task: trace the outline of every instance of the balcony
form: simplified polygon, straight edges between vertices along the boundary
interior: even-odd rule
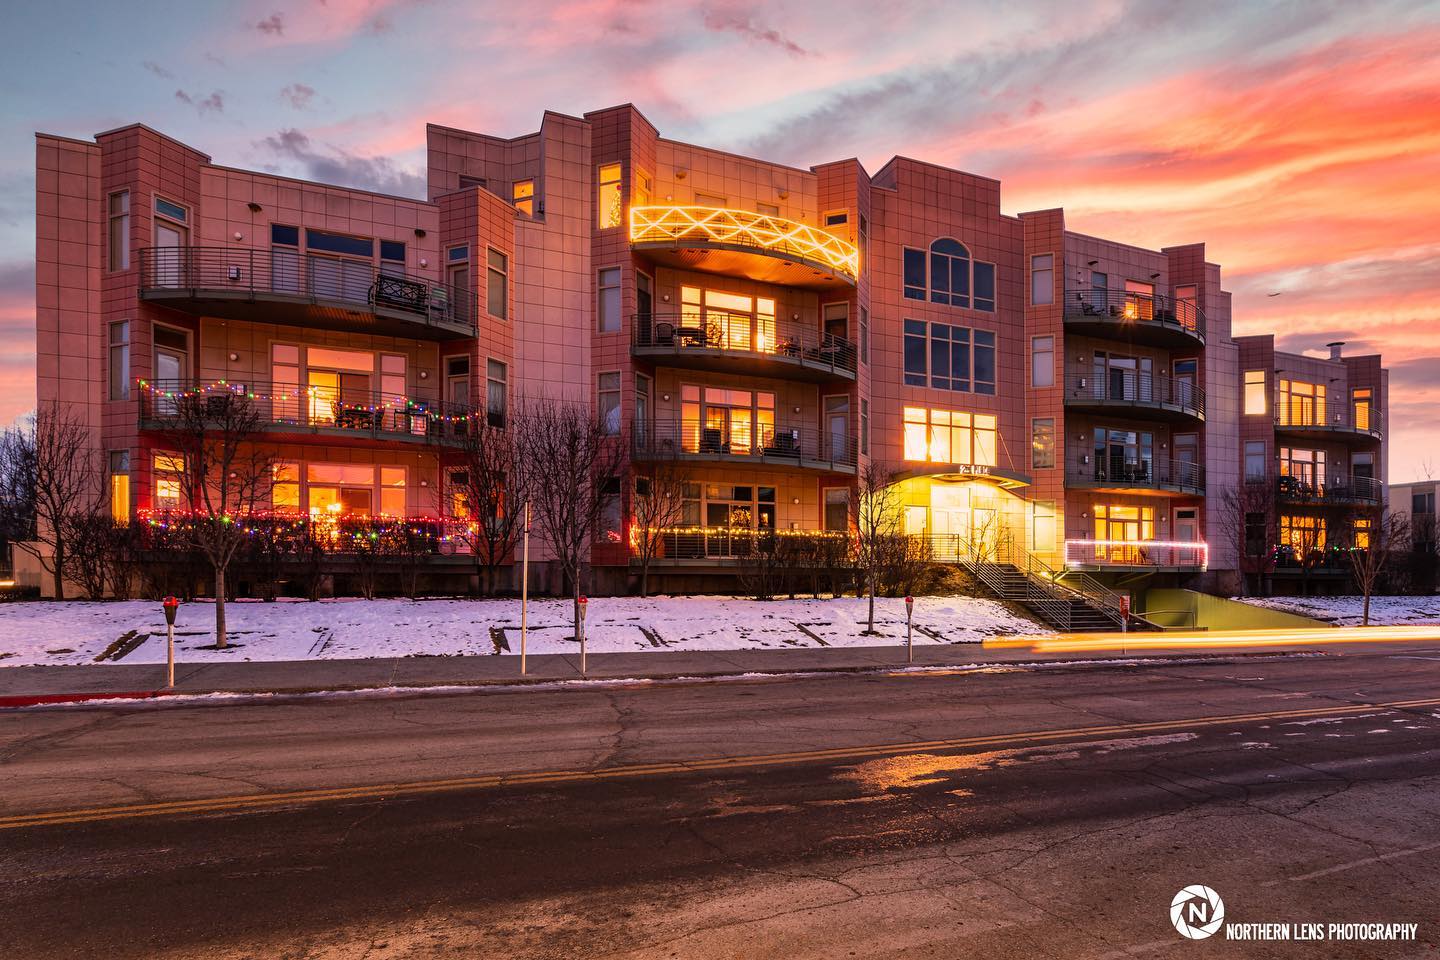
[[[1384,485],[1373,477],[1339,474],[1331,474],[1315,481],[1293,476],[1282,476],[1277,479],[1277,496],[1280,501],[1288,504],[1318,506],[1340,506],[1375,507],[1384,501]]]
[[[1065,408],[1104,416],[1121,409],[1127,417],[1176,423],[1186,423],[1205,420],[1205,391],[1191,381],[1130,371],[1113,369],[1099,374],[1074,375],[1066,377]]]
[[[824,433],[811,426],[735,423],[731,421],[658,420],[651,422],[635,422],[632,437],[633,460],[640,461],[666,460],[745,464],[854,474],[856,468],[856,450],[852,437]]]
[[[1353,445],[1365,445],[1380,441],[1383,436],[1383,419],[1381,411],[1367,406],[1357,406],[1341,402],[1317,404],[1310,398],[1293,398],[1289,404],[1277,404],[1274,420],[1276,433],[1314,440],[1326,440]]]
[[[738,315],[720,317],[677,314],[638,314],[631,317],[632,356],[652,359],[667,366],[712,370],[736,375],[765,376],[821,382],[856,379],[856,346],[846,338],[823,334],[813,329],[775,323],[772,319]]]
[[[373,262],[279,251],[221,247],[159,247],[139,250],[140,299],[194,315],[388,336],[443,341],[477,335],[470,294],[431,279],[377,270]]]
[[[859,278],[859,250],[847,241],[818,228],[777,217],[742,210],[695,206],[643,206],[630,209],[630,241],[632,249],[644,251],[656,260],[681,268],[745,277],[760,282],[802,287],[828,288],[854,286]]]
[[[199,384],[186,382],[160,381],[141,383],[139,424],[141,431],[162,432],[188,428],[206,420],[218,421],[230,415],[228,406],[243,399],[255,410],[257,431],[278,442],[308,442],[319,438],[331,446],[370,446],[393,443],[454,446],[461,443],[471,418],[477,415],[473,408],[438,401],[336,391],[322,388],[264,382]]]
[[[846,565],[850,543],[848,533],[813,530],[777,530],[727,526],[661,528],[655,531],[659,534],[659,548],[653,562],[660,565],[692,566],[731,565],[742,566],[761,563],[782,563],[796,571],[818,566],[838,569]]]
[[[1072,570],[1096,572],[1201,572],[1208,567],[1208,545],[1204,542],[1096,540],[1066,540],[1064,547],[1065,568]]]
[[[1065,292],[1064,321],[1066,332],[1162,348],[1179,349],[1203,347],[1205,322],[1203,311],[1193,303],[1158,294],[1144,294],[1115,290],[1071,290]]]
[[[1203,496],[1205,492],[1205,472],[1203,466],[1193,462],[1170,459],[1154,459],[1119,460],[1101,457],[1090,464],[1077,464],[1067,472],[1066,487],[1117,493],[1142,494],[1176,494]]]

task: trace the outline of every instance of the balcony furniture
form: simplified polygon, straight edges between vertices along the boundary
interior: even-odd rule
[[[702,429],[700,446],[701,452],[718,454],[727,452],[722,429],[707,427]]]
[[[706,344],[706,330],[701,327],[675,327],[673,331],[673,339],[679,346],[691,346],[703,348]]]
[[[763,453],[767,456],[789,457],[798,459],[800,455],[800,447],[798,431],[792,430],[788,432],[777,433],[770,438],[770,442],[765,446]]]
[[[676,329],[674,324],[668,321],[660,321],[653,324],[653,343],[657,345],[663,345],[667,346],[675,344],[676,339]]]
[[[377,276],[376,281],[370,291],[370,303],[380,306],[388,306],[419,313],[426,312],[429,296],[424,283],[399,277],[382,274]]]
[[[344,403],[337,400],[333,405],[335,423],[337,427],[348,429],[379,430],[383,424],[383,412]]]
[[[791,357],[800,357],[800,345],[797,339],[791,336],[783,336],[778,339],[776,346],[776,353],[782,356]]]

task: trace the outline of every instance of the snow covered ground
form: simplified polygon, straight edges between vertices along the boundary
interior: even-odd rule
[[[1244,598],[1248,603],[1333,622],[1341,626],[1359,625],[1362,621],[1363,596],[1335,596],[1331,597],[1292,597]],[[1376,596],[1371,599],[1370,624],[1375,625],[1440,625],[1440,596]]]
[[[495,655],[501,640],[518,654],[520,608],[517,600],[440,599],[415,601],[346,599],[327,601],[232,602],[227,608],[230,649],[214,651],[212,603],[183,604],[177,618],[177,658],[183,662],[300,660],[429,655]],[[761,601],[724,597],[659,597],[655,598],[595,598],[589,601],[587,635],[589,652],[745,649],[873,645],[899,642],[906,635],[903,600],[878,598],[876,628],[883,636],[864,636],[866,600],[856,598]],[[74,601],[0,604],[0,666],[89,663],[119,637],[131,631],[150,635],[120,662],[151,663],[165,660],[164,619],[159,603],[136,601],[100,603]],[[915,602],[916,644],[977,642],[991,636],[1050,632],[993,601],[968,597],[920,597]],[[550,599],[530,602],[527,650],[532,653],[577,652],[579,644],[569,638],[570,602]]]

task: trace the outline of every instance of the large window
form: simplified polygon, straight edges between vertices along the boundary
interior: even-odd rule
[[[129,450],[117,450],[108,452],[109,493],[111,518],[118,523],[127,523],[130,518],[130,495]]]
[[[1306,495],[1323,493],[1326,474],[1326,451],[1322,450],[1287,447],[1280,447],[1279,452],[1279,460],[1281,483],[1295,493]]]
[[[1038,388],[1054,386],[1055,370],[1055,337],[1047,335],[1032,337],[1031,342],[1031,386]]]
[[[380,515],[402,517],[407,514],[406,491],[406,468],[397,466],[377,466],[369,464],[329,463],[308,463],[304,472],[308,512],[313,516],[339,515],[360,516]]]
[[[619,435],[621,427],[620,373],[616,372],[599,373],[597,380],[597,410],[605,431],[608,435]]]
[[[512,190],[512,200],[517,211],[527,216],[534,216],[534,179],[528,179],[515,181]]]
[[[181,479],[185,469],[185,457],[181,454],[173,453],[155,452],[152,461],[152,471],[154,482],[154,508],[162,512],[180,509],[182,492]]]
[[[938,323],[928,323],[928,345],[926,336],[927,326],[923,321],[906,320],[904,325],[905,335],[905,384],[927,386],[932,388],[989,395],[995,394],[996,364],[996,335],[992,332]]]
[[[1244,414],[1249,415],[1266,415],[1268,408],[1266,374],[1264,370],[1245,371],[1244,378]]]
[[[905,406],[903,429],[904,459],[908,461],[996,466],[997,445],[997,418],[993,415]]]
[[[929,301],[933,303],[990,311],[995,310],[996,273],[994,264],[973,260],[967,248],[953,238],[939,238],[930,245],[929,252],[908,248],[903,249],[903,293],[906,298]]]
[[[799,437],[792,431],[781,437],[776,431],[776,401],[774,392],[742,390],[686,384],[681,387],[681,449],[688,453],[719,453],[748,456],[759,450],[782,449],[797,450]]]
[[[1325,423],[1326,386],[1297,380],[1280,379],[1280,404],[1278,414],[1282,425],[1307,426],[1321,425]]]
[[[602,230],[621,226],[623,217],[621,178],[622,169],[620,163],[601,165],[598,170],[597,217],[597,226]]]
[[[130,247],[130,224],[129,191],[119,191],[108,196],[108,252],[108,270],[115,271],[127,269],[129,265]]]
[[[1096,480],[1124,483],[1147,483],[1153,481],[1153,434],[1149,432],[1095,427],[1093,431],[1094,457],[1094,476]]]
[[[825,488],[824,493],[824,529],[828,532],[846,532],[849,528],[849,490],[845,488]]]
[[[743,296],[722,291],[682,286],[681,293],[682,322],[685,327],[704,331],[704,344],[713,349],[719,349],[773,353],[780,351],[791,352],[799,347],[789,337],[783,341],[777,336],[775,299]]]
[[[508,372],[506,363],[492,359],[487,359],[487,421],[491,427],[504,428],[506,424],[507,406],[507,388]]]
[[[1053,254],[1031,256],[1031,304],[1036,306],[1052,304],[1054,297],[1054,271],[1053,267],[1054,259]]]
[[[1050,469],[1055,467],[1056,459],[1056,438],[1054,418],[1034,418],[1032,422],[1032,469]]]
[[[621,328],[621,270],[617,267],[599,270],[597,281],[597,308],[599,333],[618,332]]]
[[[487,252],[487,313],[503,321],[508,315],[508,256],[492,248]]]
[[[123,400],[129,397],[130,342],[128,321],[119,321],[109,324],[109,399],[114,400]],[[176,385],[171,385],[172,390]]]
[[[1267,474],[1266,442],[1262,441],[1246,441],[1244,447],[1244,476],[1247,481],[1265,480]]]
[[[1323,518],[1315,515],[1299,515],[1283,514],[1280,519],[1279,529],[1281,546],[1290,548],[1296,555],[1297,559],[1303,559],[1306,555],[1324,550],[1326,543],[1326,526]]]

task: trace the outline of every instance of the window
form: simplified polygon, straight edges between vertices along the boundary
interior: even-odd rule
[[[396,241],[380,240],[380,272],[389,275],[401,275],[405,274],[406,254],[406,246],[404,242]]]
[[[447,254],[447,261],[452,263],[456,262],[460,262],[468,260],[468,245],[458,245],[448,249]]]
[[[1054,386],[1055,378],[1055,369],[1054,336],[1032,336],[1031,345],[1031,386],[1037,388]]]
[[[694,202],[697,206],[717,208],[724,208],[728,205],[725,197],[698,192],[694,192]]]
[[[1031,304],[1035,306],[1052,304],[1054,300],[1054,271],[1053,267],[1054,259],[1053,254],[1031,256]]]
[[[964,307],[970,307],[970,258],[968,249],[957,241],[949,238],[939,238],[931,244],[929,261],[930,277],[930,298],[931,302]]]
[[[845,303],[832,303],[823,305],[823,331],[827,338],[846,339],[848,332],[848,313],[849,305]]]
[[[903,346],[904,368],[904,384],[912,386],[927,386],[927,363],[926,322],[906,319],[904,323],[904,341]]]
[[[306,228],[306,248],[310,252],[320,251],[370,259],[374,258],[374,241],[370,239],[342,235]]]
[[[925,336],[926,324],[908,319],[905,323],[905,383],[909,385],[926,386],[926,358],[928,354],[929,386],[938,389],[994,395],[996,383],[996,338],[994,333],[940,323],[930,323],[928,350]]]
[[[1055,465],[1055,420],[1051,418],[1037,418],[1032,420],[1032,469],[1052,469]]]
[[[1412,513],[1417,514],[1431,514],[1435,513],[1435,491],[1427,492],[1412,492]]]
[[[598,172],[597,225],[599,229],[607,229],[621,226],[623,217],[621,176],[622,172],[621,164],[615,163],[600,166]]]
[[[606,434],[615,435],[620,434],[621,420],[620,373],[616,372],[600,373],[597,379],[597,410]]]
[[[903,265],[904,297],[911,299],[926,300],[926,276],[925,255],[923,251],[906,247],[903,252]]]
[[[834,211],[823,214],[823,222],[826,227],[838,226],[847,224],[848,220],[848,211]]]
[[[1198,287],[1192,284],[1175,286],[1175,307],[1176,319],[1183,328],[1194,331],[1198,326]]]
[[[616,267],[603,269],[598,272],[597,293],[598,330],[603,333],[618,332],[621,328],[621,269]]]
[[[623,542],[622,530],[623,522],[621,491],[621,480],[617,477],[607,477],[600,482],[600,492],[602,501],[598,536],[599,542],[618,543]]]
[[[109,399],[114,400],[124,400],[129,398],[130,358],[129,321],[119,321],[109,324]]]
[[[993,264],[976,261],[973,266],[974,276],[973,290],[974,288],[973,306],[976,310],[993,312],[995,308],[995,268]]]
[[[904,459],[908,461],[995,466],[997,449],[997,419],[994,415],[910,407],[904,407],[903,437]]]
[[[1293,551],[1297,559],[1304,559],[1308,554],[1325,550],[1326,540],[1326,527],[1322,518],[1314,515],[1297,515],[1283,514],[1280,519],[1280,545]]]
[[[780,212],[779,205],[761,202],[757,202],[756,209],[758,213],[765,216],[778,217]]]
[[[862,306],[859,310],[859,357],[862,364],[869,364],[869,332],[868,309]]]
[[[441,288],[442,296],[454,297],[451,308],[456,319],[468,322],[471,313],[470,309],[471,297],[470,268],[468,261],[468,246],[463,245],[447,249],[446,274],[447,288]]]
[[[130,518],[129,452],[126,450],[110,451],[108,457],[109,487],[111,517],[117,523],[127,523]]]
[[[504,428],[506,424],[508,371],[505,363],[492,359],[487,359],[487,422],[491,427]]]
[[[310,515],[340,515],[369,516],[377,513],[384,516],[403,516],[407,514],[406,471],[404,467],[381,466],[377,467],[367,464],[311,463],[305,465],[306,503]],[[297,488],[295,499],[299,500]]]
[[[512,201],[517,211],[527,216],[534,216],[534,179],[526,179],[515,182],[512,188]]]
[[[1268,540],[1268,528],[1267,515],[1263,512],[1246,512],[1244,520],[1245,551],[1248,556],[1258,556],[1268,553],[1269,549]]]
[[[129,268],[130,246],[130,212],[128,191],[119,191],[108,196],[108,269],[112,271],[123,270]]]
[[[188,212],[185,207],[156,196],[154,208],[157,214],[183,224],[187,222]]]
[[[277,462],[272,465],[271,502],[275,511],[298,511],[300,506],[300,471],[298,462]]]
[[[158,452],[153,455],[152,466],[155,488],[155,509],[162,511],[176,510],[180,507],[181,495],[181,476],[185,469],[184,455]]]
[[[1244,414],[1249,415],[1265,415],[1268,409],[1266,379],[1266,373],[1262,370],[1245,371],[1244,378]]]
[[[1153,433],[1138,431],[1095,427],[1093,431],[1094,479],[1127,483],[1152,481],[1155,476],[1153,466]]]
[[[1287,447],[1280,447],[1278,456],[1282,490],[1298,496],[1307,497],[1323,494],[1327,475],[1326,464],[1326,451],[1322,450]]]
[[[1352,543],[1355,549],[1362,550],[1368,550],[1371,543],[1371,537],[1374,529],[1372,517],[1355,517],[1353,521],[1352,536]]]
[[[1352,391],[1352,402],[1354,418],[1353,426],[1358,430],[1370,430],[1372,426],[1372,405],[1373,393],[1370,388],[1357,388]]]
[[[849,490],[844,488],[825,488],[824,493],[824,529],[828,532],[846,532],[849,528]]]
[[[869,455],[869,401],[866,399],[861,399],[860,404],[860,453],[863,455]]]
[[[507,319],[508,297],[507,291],[508,273],[508,259],[506,255],[490,247],[487,253],[487,313],[501,320]]]
[[[1326,385],[1286,379],[1281,379],[1279,384],[1280,398],[1277,414],[1282,425],[1317,426],[1325,423],[1326,399]]]
[[[1262,441],[1246,441],[1244,447],[1244,476],[1247,481],[1265,480],[1267,474],[1266,442]]]

